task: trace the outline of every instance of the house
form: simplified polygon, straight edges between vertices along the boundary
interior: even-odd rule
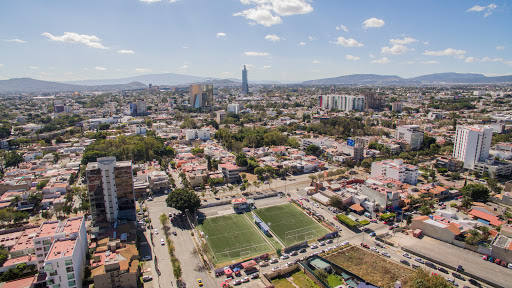
[[[411,228],[413,230],[420,229],[424,235],[449,243],[453,243],[455,237],[461,234],[460,228],[454,223],[449,223],[445,222],[437,221],[433,219],[428,216],[419,216],[412,219]]]

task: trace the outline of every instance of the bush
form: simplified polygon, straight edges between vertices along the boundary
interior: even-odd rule
[[[457,206],[457,204],[456,203],[452,203],[451,202],[450,207],[452,207],[452,208]]]
[[[351,219],[347,216],[342,214],[338,214],[336,217],[340,222],[344,224],[350,228],[355,228],[359,226],[360,224],[357,222]]]
[[[360,224],[364,226],[371,224],[370,223],[370,221],[365,219],[366,220],[359,221]]]
[[[386,221],[390,219],[395,217],[397,215],[394,213],[384,213],[386,214],[382,214],[380,217],[382,221]]]

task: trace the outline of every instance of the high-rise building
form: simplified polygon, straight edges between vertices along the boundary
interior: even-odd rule
[[[227,108],[227,112],[230,113],[239,114],[240,112],[240,104],[228,104]]]
[[[147,110],[145,101],[142,99],[138,99],[135,103],[131,102],[129,103],[130,115],[133,116],[143,116],[147,115]]]
[[[111,224],[120,219],[126,219],[132,221],[136,221],[135,201],[133,184],[132,161],[117,161],[115,156],[98,158],[96,162],[91,162],[87,165],[86,172],[87,185],[90,202],[92,220],[95,226],[103,226]]]
[[[464,126],[458,125],[456,129],[455,141],[454,142],[453,157],[460,161],[464,162],[463,167],[467,169],[474,169],[475,163],[484,161],[489,157],[489,153],[492,137],[492,129],[488,126]]]
[[[397,129],[395,135],[395,139],[403,140],[404,141],[409,144],[409,149],[415,150],[420,148],[423,142],[424,134],[423,132],[418,129],[421,128],[417,125],[404,125],[397,127]]]
[[[242,71],[242,94],[249,94],[249,92],[248,79],[246,66],[244,64],[244,69]]]
[[[363,96],[343,95],[323,95],[319,97],[319,107],[326,110],[336,109],[347,112],[352,111],[364,111],[365,107],[365,99]]]
[[[202,85],[196,84],[190,86],[190,106],[193,108],[201,108],[207,106],[211,106],[213,102],[213,85]]]
[[[380,177],[389,178],[394,179],[403,183],[411,184],[412,185],[416,185],[418,181],[418,167],[414,165],[404,164],[402,159],[396,159],[392,160],[389,159],[378,162],[373,162],[371,168],[371,178]]]

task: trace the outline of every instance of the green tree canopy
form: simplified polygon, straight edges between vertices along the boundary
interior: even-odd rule
[[[306,148],[305,152],[309,155],[320,156],[321,152],[321,148],[318,146],[314,145],[310,145]]]
[[[21,163],[24,162],[24,158],[17,152],[15,151],[11,151],[7,153],[6,153],[4,157],[5,157],[5,167],[11,167],[16,166]]]
[[[193,211],[200,207],[201,203],[199,198],[195,192],[191,190],[183,188],[178,188],[171,192],[168,196],[166,200],[167,206],[171,207],[183,212],[188,209],[188,210]]]
[[[469,197],[474,201],[483,201],[483,202],[487,201],[490,192],[488,188],[482,184],[470,184],[468,185],[467,185],[461,189],[461,193],[465,196]]]

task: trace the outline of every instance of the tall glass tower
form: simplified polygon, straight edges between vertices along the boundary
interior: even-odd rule
[[[242,94],[248,94],[249,92],[248,82],[247,71],[246,67],[244,64],[244,69],[242,71]]]

